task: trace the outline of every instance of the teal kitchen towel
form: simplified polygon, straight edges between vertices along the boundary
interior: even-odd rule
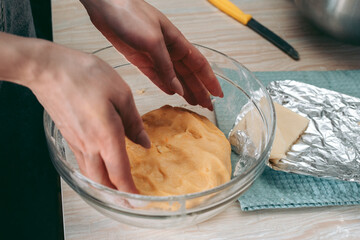
[[[239,198],[240,205],[242,210],[247,211],[276,208],[292,208],[322,206],[347,205],[360,204],[360,183],[326,179],[272,170],[271,168],[266,167],[265,171],[253,184],[250,189]],[[255,75],[266,87],[271,81],[293,80],[310,84],[319,87],[335,91],[360,98],[360,70],[352,70],[350,71],[328,71],[284,72],[256,72]]]
[[[273,170],[269,167],[266,167],[262,175],[256,180],[248,191],[239,198],[240,205],[242,210],[247,211],[276,208],[290,208],[309,207],[324,206],[347,205],[353,205],[360,204],[360,185],[359,183],[325,179],[315,177],[277,171]]]

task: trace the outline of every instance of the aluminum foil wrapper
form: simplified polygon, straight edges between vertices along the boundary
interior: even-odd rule
[[[287,153],[286,157],[281,159],[276,163],[268,162],[267,165],[276,170],[320,177],[360,182],[360,99],[336,92],[306,84],[290,80],[272,82],[267,88],[271,96],[274,101],[309,119],[310,121],[308,126],[304,133]],[[244,136],[243,132],[239,131],[234,128],[230,133],[230,138],[238,144],[232,148],[237,152],[240,145],[249,140]],[[238,119],[242,118],[245,113],[240,113]],[[251,153],[256,156],[259,153]]]
[[[292,147],[285,158],[281,159],[277,164],[268,163],[273,169],[319,177],[334,178],[343,180],[360,182],[360,99],[336,92],[306,84],[294,81],[287,80],[273,82],[268,86],[268,90],[274,101],[306,117],[310,120],[308,128],[296,143]]]

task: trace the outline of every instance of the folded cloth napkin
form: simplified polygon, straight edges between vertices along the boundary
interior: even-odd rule
[[[253,184],[250,189],[239,198],[240,205],[242,210],[247,211],[276,208],[288,208],[341,205],[351,205],[360,204],[360,183],[326,179],[272,170],[268,166],[263,173]],[[311,84],[315,86],[332,90],[356,97],[360,97],[360,70],[352,70],[350,71],[333,71],[279,72],[256,72],[255,75],[266,87],[271,81],[286,80],[293,80]]]

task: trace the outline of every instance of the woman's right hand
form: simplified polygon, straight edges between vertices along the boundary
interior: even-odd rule
[[[149,148],[151,143],[144,129],[141,118],[137,110],[129,87],[111,66],[93,55],[86,54],[42,40],[28,39],[1,33],[0,40],[0,51],[3,46],[10,46],[10,50],[5,50],[0,54],[14,54],[2,57],[4,59],[19,56],[20,62],[16,66],[21,66],[23,70],[9,69],[11,73],[6,75],[6,69],[0,67],[0,75],[3,79],[21,84],[30,88],[51,117],[74,153],[82,173],[94,181],[118,190],[135,193],[137,190],[132,179],[125,143],[125,136],[143,146]]]

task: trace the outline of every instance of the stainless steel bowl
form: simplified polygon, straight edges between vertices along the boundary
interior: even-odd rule
[[[318,27],[322,30],[339,40],[355,44],[360,44],[360,0],[294,0],[297,7],[302,13],[304,15]]]

